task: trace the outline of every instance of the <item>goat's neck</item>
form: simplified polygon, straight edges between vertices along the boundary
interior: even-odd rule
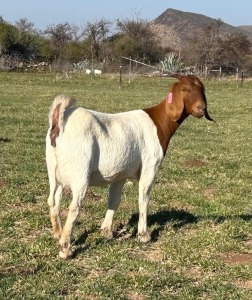
[[[184,112],[178,121],[172,121],[167,114],[166,111],[167,100],[162,101],[162,102],[155,106],[145,109],[144,110],[149,116],[153,121],[157,129],[157,132],[160,144],[163,150],[164,155],[165,155],[171,138],[187,116]]]

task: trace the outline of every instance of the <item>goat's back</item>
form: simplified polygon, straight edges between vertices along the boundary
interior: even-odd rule
[[[119,180],[125,178],[138,178],[143,165],[150,165],[155,164],[163,159],[163,152],[158,140],[156,129],[152,121],[144,111],[138,110],[115,114],[107,114],[89,110],[81,107],[77,108],[71,107],[64,112],[64,129],[60,132],[56,141],[55,154],[57,158],[59,173],[62,181],[66,184],[70,184],[79,177],[84,177],[88,174],[84,173],[89,171],[90,180],[90,184],[95,185],[103,184]]]

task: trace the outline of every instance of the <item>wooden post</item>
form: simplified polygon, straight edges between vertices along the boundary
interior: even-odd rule
[[[95,78],[94,71],[94,63],[93,50],[93,46],[91,43],[91,75],[90,73],[91,83],[93,78],[94,79]]]
[[[129,85],[131,81],[131,66],[132,64],[131,57],[130,55],[130,59],[129,62],[130,60],[129,67]]]
[[[244,73],[242,69],[241,74],[241,85],[243,85],[244,77]]]
[[[205,68],[205,78],[207,78],[208,67],[206,65]]]
[[[119,69],[120,79],[120,86],[122,83],[122,68],[121,64]]]
[[[236,68],[236,81],[238,81],[239,77],[239,70],[240,69]]]

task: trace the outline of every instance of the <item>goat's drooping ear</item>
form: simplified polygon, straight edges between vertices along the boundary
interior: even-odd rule
[[[175,83],[170,90],[167,97],[167,106],[166,104],[167,109],[167,113],[170,119],[175,122],[179,120],[183,112],[184,108],[184,103],[181,91],[180,92],[180,88],[179,83]]]
[[[209,113],[208,112],[207,108],[206,107],[205,113],[205,117],[206,119],[215,123],[216,123],[216,121],[210,117]],[[207,105],[207,101],[205,97],[205,101]]]
[[[205,112],[205,116],[207,120],[212,121],[215,123],[216,123],[216,121],[210,117],[207,110]]]

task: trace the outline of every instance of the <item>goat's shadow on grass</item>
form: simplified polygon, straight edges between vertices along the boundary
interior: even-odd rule
[[[88,249],[88,247],[85,243],[89,235],[97,231],[99,231],[99,227],[97,225],[97,228],[91,230],[85,231],[75,240],[73,241],[73,245],[75,249],[74,250],[72,256],[72,258],[75,258],[81,253]],[[99,244],[104,244],[104,238],[101,236],[102,237],[95,241],[96,246],[101,245]]]
[[[91,232],[85,231],[78,237],[78,239],[74,241],[73,240],[73,245],[77,248],[73,250],[72,258],[76,258],[76,256],[82,252],[83,252],[87,249],[87,245],[86,247],[85,242],[88,236]]]
[[[238,217],[244,221],[251,221],[252,219],[252,215],[250,214],[246,214],[244,215],[245,214],[237,216]]]
[[[148,221],[148,226],[157,225],[157,227],[152,231],[151,236],[153,242],[157,241],[160,234],[164,229],[164,226],[169,222],[173,222],[173,227],[178,229],[188,224],[197,223],[199,218],[192,214],[183,210],[166,210],[164,211],[160,211],[153,214],[148,215],[147,219]],[[124,226],[120,224],[114,233],[114,239],[124,239],[125,235],[131,238],[135,238],[137,234],[137,226],[139,215],[140,214],[136,213],[131,216],[128,223]],[[73,251],[72,258],[74,258],[86,250],[89,247],[85,245],[88,235],[99,229],[98,227],[92,230],[83,232],[73,243],[75,250]],[[104,244],[104,238],[102,237],[96,241],[96,245]],[[131,234],[128,233],[128,230],[130,230]],[[126,231],[123,227],[127,227]],[[109,242],[109,240],[106,241]]]
[[[252,215],[250,214],[242,214],[240,215],[223,216],[222,215],[216,216],[209,216],[204,218],[207,219],[211,219],[216,224],[220,224],[228,220],[236,220],[234,219],[241,220],[246,222],[250,222],[252,219]],[[202,219],[201,217],[200,219]]]
[[[204,219],[205,221],[206,219],[213,220],[214,224],[219,224],[224,222],[227,220],[231,220],[238,219],[243,221],[248,222],[252,221],[252,214],[246,214],[227,216],[220,215],[214,216],[196,216],[191,213],[184,210],[177,210],[171,209],[173,210],[169,210],[159,211],[155,213],[148,216],[147,218],[148,224],[148,228],[156,224],[157,228],[152,231],[151,235],[152,241],[156,241],[160,235],[161,232],[166,229],[164,228],[169,222],[173,222],[171,226],[175,229],[180,229],[180,228],[189,224],[195,224],[199,222]],[[131,217],[128,223],[128,227],[135,227],[133,236],[136,236],[137,232],[137,225],[139,214],[135,212]]]
[[[173,210],[167,210],[161,211],[148,215],[147,219],[148,221],[148,228],[156,224],[156,227],[151,233],[152,242],[156,242],[160,236],[161,232],[165,230],[165,226],[170,222],[172,222],[171,226],[175,229],[179,229],[189,224],[194,224],[198,223],[201,219],[209,219],[213,220],[215,224],[220,224],[227,220],[232,219],[240,219],[246,222],[250,222],[252,219],[252,215],[248,214],[237,215],[231,216],[221,216],[223,215],[204,217],[200,216],[196,216],[191,213],[184,210]],[[116,239],[123,239],[125,235],[131,238],[135,238],[137,234],[137,226],[139,215],[138,213],[134,213],[131,217],[126,225],[119,225],[115,232],[114,237]],[[85,244],[88,235],[94,232],[99,230],[98,225],[97,228],[87,231],[83,232],[73,244],[76,248],[73,252],[73,259],[88,248]],[[104,244],[105,242],[103,237],[102,237],[96,241],[96,245]],[[127,233],[131,230],[131,234]],[[111,240],[107,240],[108,243]]]
[[[7,143],[11,142],[11,139],[2,137],[0,137],[0,142]]]
[[[199,218],[191,213],[184,210],[172,210],[174,209],[170,210],[159,211],[153,214],[148,215],[147,219],[148,223],[148,227],[152,227],[151,226],[156,224],[157,228],[154,229],[151,233],[151,238],[154,242],[158,240],[158,238],[163,230],[165,229],[165,225],[170,222],[173,222],[172,226],[174,229],[178,229],[188,224],[198,223],[199,219]],[[139,215],[138,213],[134,214],[133,214],[128,223],[129,227],[135,226],[135,231],[133,235],[134,237],[137,233],[136,225],[138,221]]]

